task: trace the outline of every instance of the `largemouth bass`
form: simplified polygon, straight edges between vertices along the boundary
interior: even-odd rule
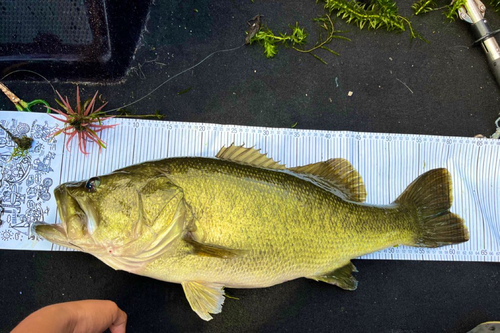
[[[349,290],[357,289],[357,281],[351,274],[356,271],[350,259],[399,244],[422,247],[435,247],[468,241],[468,231],[460,217],[449,211],[452,203],[451,177],[447,169],[434,169],[418,177],[391,205],[379,206],[365,204],[366,192],[361,177],[346,159],[336,159],[288,169],[254,149],[232,146],[221,150],[215,158],[185,157],[146,162],[84,181],[65,183],[54,190],[62,223],[57,225],[41,224],[35,227],[37,233],[51,242],[92,254],[113,268],[157,279],[181,284],[191,307],[202,319],[207,320],[220,311],[224,300],[224,287],[245,288],[266,287],[303,277],[325,282]]]

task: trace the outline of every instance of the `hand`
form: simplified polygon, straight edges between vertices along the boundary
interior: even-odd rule
[[[108,329],[113,333],[125,333],[126,329],[127,316],[113,301],[95,300],[85,300],[79,301],[55,304],[43,308],[33,313],[23,320],[11,333],[35,332],[46,333],[70,333],[91,332],[100,333]]]

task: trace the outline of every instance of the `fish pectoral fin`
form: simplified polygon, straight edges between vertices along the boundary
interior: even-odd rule
[[[190,247],[193,254],[203,256],[214,257],[224,259],[230,259],[244,254],[245,250],[231,249],[220,246],[208,244],[205,244],[195,241],[191,233],[187,233],[183,238],[184,241],[189,244]]]
[[[319,275],[311,277],[311,279],[328,283],[339,287],[346,290],[354,290],[357,288],[358,282],[352,275],[352,272],[357,272],[356,268],[350,261],[349,263],[334,270],[334,271]]]
[[[214,318],[209,314],[216,314],[221,312],[223,303],[225,298],[224,293],[223,286],[215,284],[191,281],[181,283],[188,301],[193,311],[197,313],[201,319],[208,321]]]

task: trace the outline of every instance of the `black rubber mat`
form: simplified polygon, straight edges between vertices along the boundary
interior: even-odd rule
[[[118,79],[123,75],[131,60],[148,12],[150,1],[125,1],[121,2],[98,0],[56,0],[52,1],[16,0],[16,1],[0,1],[0,72],[2,76],[14,70],[25,69],[45,72],[48,79],[97,81],[102,80]],[[8,79],[25,79],[24,75],[16,75]]]
[[[317,53],[328,63],[324,64],[310,55],[299,53],[290,48],[280,48],[275,58],[266,59],[260,46],[251,44],[232,51],[217,53],[198,66],[173,79],[145,99],[125,108],[133,114],[154,114],[157,110],[166,120],[312,129],[470,136],[478,134],[491,135],[495,130],[494,120],[499,116],[500,90],[489,70],[483,49],[471,46],[473,39],[467,23],[461,21],[449,22],[440,11],[421,16],[412,16],[411,1],[397,1],[401,13],[410,17],[414,28],[429,41],[411,40],[407,31],[399,34],[382,31],[361,30],[338,19],[334,26],[352,41],[336,40],[329,46],[341,55],[336,56],[326,51]],[[227,299],[222,310],[211,322],[204,322],[191,310],[180,285],[158,281],[114,270],[88,254],[62,252],[0,251],[0,332],[7,331],[32,311],[49,304],[73,300],[94,298],[115,300],[129,315],[128,332],[376,332],[392,333],[466,332],[482,322],[500,319],[499,288],[499,264],[493,263],[355,260],[359,287],[354,293],[311,280],[301,279],[262,289],[227,289],[228,294],[239,299]],[[91,84],[78,80],[83,97],[90,97],[98,89],[109,110],[134,102],[173,76],[191,67],[216,51],[231,49],[243,45],[248,20],[261,13],[265,24],[276,32],[285,32],[296,22],[305,27],[313,44],[321,30],[311,19],[324,14],[322,3],[311,0],[219,0],[157,0],[150,8],[149,19],[138,45],[131,42],[136,35],[125,33],[139,22],[126,8],[144,9],[123,1],[106,1],[107,8],[115,13],[109,23],[112,51],[123,46],[137,48],[128,70],[122,81],[109,84],[103,79]],[[55,96],[50,86],[35,76],[25,76],[23,80],[6,81],[11,90],[25,100],[43,98],[52,103]],[[51,80],[55,88],[74,102],[76,84]],[[493,29],[500,29],[500,16],[488,4],[487,17]],[[59,78],[54,65],[38,68],[41,74]],[[0,109],[8,110],[13,108],[6,98],[0,97]],[[117,29],[121,38],[113,39]],[[4,74],[14,68],[2,68]]]

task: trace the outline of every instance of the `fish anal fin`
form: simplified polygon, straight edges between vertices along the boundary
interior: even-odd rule
[[[286,168],[284,165],[280,164],[254,148],[246,148],[242,146],[236,146],[232,144],[228,147],[224,147],[220,149],[216,156],[217,158],[234,162],[268,169],[285,170]]]
[[[325,274],[321,274],[311,277],[312,279],[334,285],[346,290],[354,290],[357,288],[358,282],[352,275],[352,272],[357,272],[355,266],[350,262],[345,265],[338,268],[331,272]]]
[[[325,161],[297,167],[289,168],[292,172],[304,175],[314,181],[318,182],[322,185],[329,187],[340,192],[342,196],[346,199],[357,202],[364,202],[367,194],[362,178],[349,161],[342,158],[336,158]]]
[[[191,250],[193,254],[201,256],[205,256],[218,258],[225,259],[230,259],[238,256],[244,254],[245,250],[231,249],[216,245],[200,243],[194,239],[192,234],[189,231],[183,238],[184,241],[189,244]]]
[[[217,314],[221,312],[225,297],[223,287],[222,285],[192,281],[181,283],[187,299],[193,311],[195,311],[201,319],[208,321],[214,318],[209,314]]]

